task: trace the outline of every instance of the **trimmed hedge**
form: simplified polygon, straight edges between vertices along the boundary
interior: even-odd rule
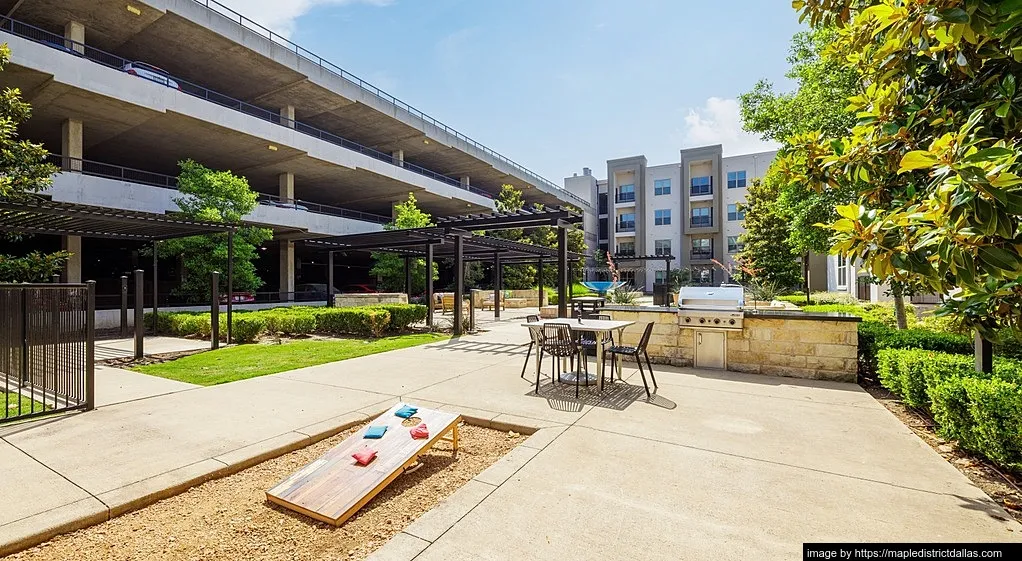
[[[897,327],[895,311],[891,304],[867,303],[865,304],[824,304],[803,306],[802,310],[806,312],[837,312],[846,313],[862,317],[864,321],[870,321],[882,323],[891,327]],[[907,322],[910,327],[917,323],[912,304],[906,304],[906,310]]]
[[[380,337],[386,333],[405,330],[415,323],[425,319],[427,310],[425,306],[412,304],[388,304],[375,306],[340,308],[306,307],[286,307],[255,311],[238,311],[233,314],[233,334],[236,341],[242,343],[255,341],[261,333],[283,333],[287,335],[302,335],[315,332]],[[161,332],[178,336],[197,336],[208,338],[212,332],[209,313],[188,312],[170,313],[164,312],[159,315],[159,325]],[[220,313],[220,338],[226,338],[226,314]],[[152,315],[146,314],[146,325],[152,327]]]
[[[974,351],[972,339],[963,335],[937,332],[919,328],[900,330],[876,321],[862,321],[858,327],[859,374],[870,378],[877,372],[877,354],[884,349],[921,349],[956,354],[970,354]]]
[[[878,367],[881,383],[911,406],[930,410],[938,426],[938,432],[945,438],[957,440],[962,448],[976,452],[1001,465],[1017,469],[1022,468],[1022,363],[997,357],[992,375],[974,371],[972,357],[918,349],[883,349],[878,356]]]
[[[810,305],[859,305],[859,300],[853,295],[846,292],[815,292],[810,295]],[[806,305],[806,299],[804,293],[779,296],[775,299],[791,303],[801,306]]]

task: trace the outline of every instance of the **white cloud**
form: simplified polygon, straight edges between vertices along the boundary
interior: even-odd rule
[[[684,121],[684,128],[677,132],[682,148],[687,148],[722,143],[724,156],[751,153],[778,149],[780,145],[771,141],[764,141],[755,134],[743,131],[738,101],[734,99],[724,99],[716,97],[709,97],[701,108],[688,108]]]
[[[296,19],[318,6],[362,3],[379,6],[389,5],[393,0],[217,0],[217,1],[247,18],[285,37],[289,37],[293,33]],[[216,11],[217,6],[210,2],[210,7]]]

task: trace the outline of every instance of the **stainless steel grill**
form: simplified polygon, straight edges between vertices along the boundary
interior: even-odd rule
[[[722,286],[718,287],[682,287],[679,292],[679,324],[681,328],[735,330],[741,330],[743,326],[744,289],[739,286]]]

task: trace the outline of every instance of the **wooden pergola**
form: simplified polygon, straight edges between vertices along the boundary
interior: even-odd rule
[[[454,260],[455,278],[455,302],[460,303],[464,298],[464,266],[466,261],[491,261],[494,268],[494,301],[499,302],[502,289],[502,266],[518,264],[537,264],[541,278],[544,262],[556,261],[558,269],[558,314],[566,318],[569,295],[569,263],[583,259],[584,255],[567,251],[567,231],[584,220],[580,214],[565,208],[555,208],[507,213],[492,213],[438,218],[434,227],[381,231],[307,240],[307,245],[321,247],[328,252],[328,299],[333,301],[333,255],[338,252],[356,251],[393,253],[405,257],[405,288],[408,293],[411,288],[411,263],[413,259],[425,258],[427,271],[432,271],[433,262],[438,258],[448,258]],[[557,227],[557,248],[538,246],[475,233],[477,231],[489,231],[538,227]],[[463,310],[459,303],[454,308],[454,334],[461,335]],[[431,304],[434,292],[432,274],[426,274],[426,298]],[[427,305],[427,324],[433,325],[433,306]],[[495,306],[495,316],[499,319],[499,306]],[[541,281],[539,288],[541,302],[543,289]]]

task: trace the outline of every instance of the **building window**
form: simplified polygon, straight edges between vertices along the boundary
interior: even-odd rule
[[[627,286],[634,286],[635,280],[635,272],[630,270],[626,271],[619,271],[619,280]]]
[[[740,170],[727,173],[727,188],[731,189],[736,188],[745,188],[747,185],[746,174],[746,170]]]
[[[598,196],[599,214],[608,214],[608,193],[600,193]]]
[[[848,284],[848,262],[846,256],[839,255],[837,258],[836,277],[836,283],[838,288],[847,288]]]
[[[617,255],[635,255],[635,242],[622,242],[617,245]]]
[[[627,213],[625,214],[620,214],[618,219],[617,232],[633,232],[635,229],[635,213]]]
[[[691,209],[691,227],[708,227],[712,225],[711,207],[697,207]]]
[[[708,195],[712,194],[712,176],[702,176],[700,177],[693,177],[691,180],[691,186],[690,195],[693,196]]]
[[[598,245],[599,250],[601,253],[601,257],[602,259],[602,254],[608,252],[608,243],[606,242],[600,242]]]
[[[728,221],[737,221],[745,219],[745,211],[744,207],[740,208],[738,204],[728,204],[727,207]]]
[[[608,218],[604,217],[599,219],[599,239],[608,239],[609,227],[608,222]]]
[[[663,240],[655,240],[654,244],[655,248],[655,255],[662,256],[670,256],[672,248],[671,247],[671,239],[665,239]]]
[[[728,253],[738,253],[744,249],[744,244],[739,241],[739,236],[728,236],[727,239]]]
[[[654,195],[658,196],[661,195],[671,195],[671,179],[658,179],[654,181]]]
[[[635,191],[634,184],[627,184],[619,186],[616,201],[617,203],[633,202],[635,199]]]
[[[654,211],[654,225],[671,225],[671,209],[659,209]]]
[[[667,270],[655,270],[655,284],[663,284],[666,282],[667,274]]]
[[[709,259],[713,257],[712,240],[711,238],[694,238],[692,241],[692,259]]]

